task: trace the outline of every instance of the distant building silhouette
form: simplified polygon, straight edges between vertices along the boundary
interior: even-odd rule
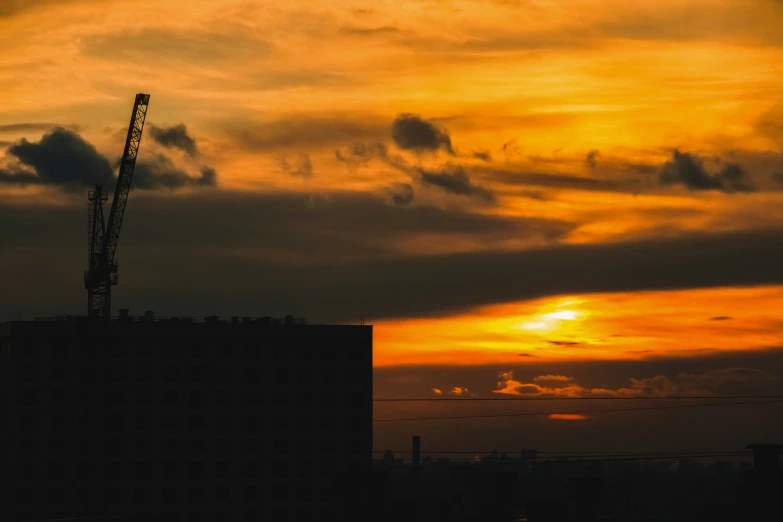
[[[1,469],[0,518],[3,522],[111,515],[121,515],[127,520],[200,520],[205,522],[244,520],[340,520],[364,512],[370,474],[372,443],[372,326],[308,325],[289,316],[286,320],[237,318],[225,323],[215,316],[206,320],[156,318],[152,312],[134,318],[125,309],[118,320],[108,323],[76,319],[0,323],[0,399]]]

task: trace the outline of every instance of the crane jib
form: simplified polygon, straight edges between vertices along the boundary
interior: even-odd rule
[[[96,185],[95,190],[89,192],[88,223],[88,237],[89,261],[88,269],[85,273],[85,286],[88,291],[88,315],[95,317],[109,318],[111,309],[110,296],[110,288],[117,283],[117,266],[115,255],[125,211],[148,106],[150,95],[141,93],[136,95],[122,158],[119,163],[119,168],[116,185],[108,220],[104,225],[102,205],[107,199],[100,184]]]

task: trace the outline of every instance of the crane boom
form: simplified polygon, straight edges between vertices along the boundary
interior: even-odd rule
[[[88,315],[108,319],[111,311],[110,290],[112,285],[117,285],[117,264],[115,255],[125,211],[146,115],[150,94],[141,94],[136,95],[122,158],[119,163],[119,171],[108,222],[104,225],[102,204],[108,199],[103,195],[102,185],[97,184],[94,191],[89,192],[88,232],[89,236],[89,267],[85,274],[85,287],[88,291]]]

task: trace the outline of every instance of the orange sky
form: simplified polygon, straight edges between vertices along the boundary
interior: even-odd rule
[[[183,123],[198,145],[199,157],[168,149],[146,136],[139,159],[163,152],[192,176],[205,164],[218,171],[218,191],[304,193],[328,199],[335,190],[387,198],[395,184],[409,184],[416,195],[410,206],[514,220],[541,220],[540,228],[489,237],[455,231],[411,231],[393,238],[397,255],[411,256],[681,237],[688,233],[738,232],[779,227],[783,221],[783,3],[773,0],[635,0],[515,0],[274,2],[141,0],[133,2],[106,0],[40,2],[13,0],[0,7],[0,171],[14,167],[16,159],[3,151],[22,138],[37,142],[55,124],[72,128],[110,159],[117,157],[133,93],[151,92],[149,122],[161,126]],[[447,317],[400,320],[376,319],[376,364],[475,364],[519,361],[521,352],[543,358],[622,359],[705,352],[759,349],[781,345],[783,286],[765,286],[558,296],[530,301],[485,306]],[[737,165],[754,185],[750,192],[662,183],[660,176],[676,150],[695,158],[707,182],[715,182],[728,166]],[[391,123],[401,113],[415,113],[447,133],[454,148],[421,152],[393,146]],[[0,184],[0,203],[35,200],[40,205],[84,204],[52,186]],[[492,199],[462,195],[423,180],[420,171],[453,172],[459,165],[475,186],[493,194]],[[351,157],[354,145],[387,144],[389,156]],[[133,227],[133,201],[127,227]],[[288,260],[289,252],[270,253]]]

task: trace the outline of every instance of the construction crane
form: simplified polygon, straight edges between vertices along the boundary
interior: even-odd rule
[[[115,255],[132,179],[148,106],[150,95],[138,93],[135,99],[123,155],[107,177],[119,166],[119,170],[113,199],[107,223],[104,222],[103,204],[107,199],[100,182],[96,184],[95,190],[88,193],[88,269],[84,274],[85,287],[88,293],[88,316],[109,320],[111,309],[111,286],[118,284],[117,266]]]

